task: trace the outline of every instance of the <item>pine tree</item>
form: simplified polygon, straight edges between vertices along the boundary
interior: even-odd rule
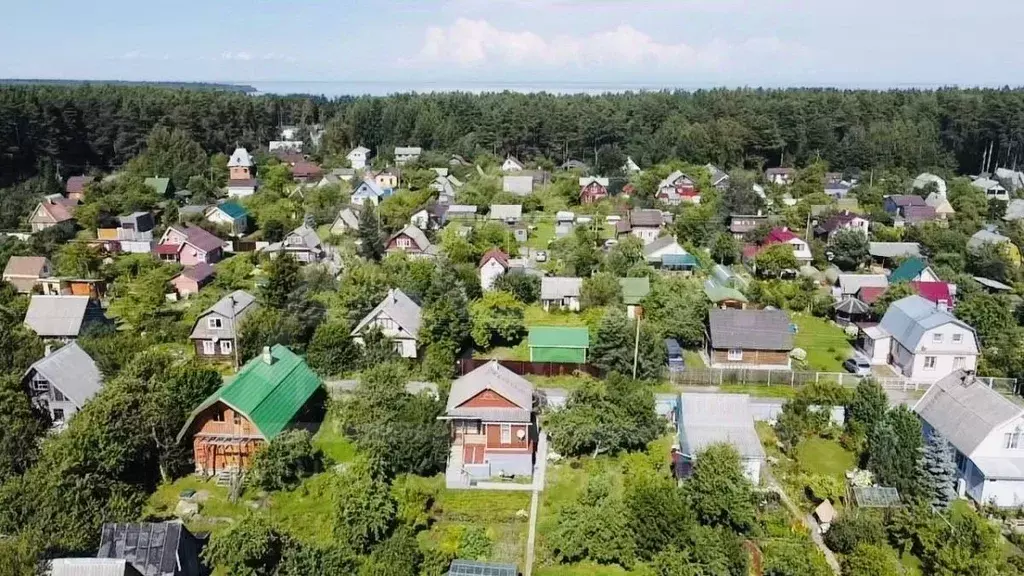
[[[616,308],[611,308],[606,312],[599,325],[590,353],[591,362],[605,374],[616,372],[629,376],[632,372],[632,362],[633,340],[628,321],[623,310]]]
[[[368,202],[363,205],[359,220],[358,236],[360,241],[359,252],[360,256],[372,261],[379,261],[382,257],[384,253],[383,238],[375,208],[371,203]]]
[[[923,483],[928,491],[926,495],[931,497],[931,502],[934,507],[942,509],[946,508],[956,497],[954,486],[956,479],[956,467],[952,447],[946,439],[935,430],[926,442],[921,462],[923,473]]]

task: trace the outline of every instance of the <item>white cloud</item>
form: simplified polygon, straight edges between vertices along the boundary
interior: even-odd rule
[[[221,59],[226,60],[231,60],[248,61],[252,59],[252,55],[246,51],[234,52],[226,51],[221,54]]]
[[[716,40],[704,45],[659,42],[646,33],[624,24],[608,30],[576,35],[559,35],[545,37],[530,31],[510,31],[501,29],[486,20],[459,18],[447,27],[433,26],[428,28],[417,58],[418,62],[449,64],[467,68],[499,64],[530,69],[553,69],[569,67],[592,69],[642,67],[648,70],[692,70],[719,71],[734,64],[745,68],[753,58],[763,62],[783,56],[790,58],[806,56],[808,51],[775,38],[753,38],[737,44]]]

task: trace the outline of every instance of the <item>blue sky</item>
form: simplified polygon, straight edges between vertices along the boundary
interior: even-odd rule
[[[696,87],[722,85],[831,85],[872,87],[943,84],[1024,85],[1024,36],[999,23],[1024,21],[1024,3],[1017,0],[683,0],[377,0],[175,0],[95,0],[36,0],[5,5],[0,25],[0,77],[263,82],[294,81],[388,82],[427,88],[459,83],[529,84],[556,83]]]

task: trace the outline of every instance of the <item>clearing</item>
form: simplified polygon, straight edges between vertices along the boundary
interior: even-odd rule
[[[843,330],[828,320],[819,318],[805,314],[793,314],[790,320],[798,326],[798,331],[795,337],[795,346],[804,349],[807,353],[806,365],[809,370],[832,372],[843,372],[842,362],[853,354],[852,347]]]

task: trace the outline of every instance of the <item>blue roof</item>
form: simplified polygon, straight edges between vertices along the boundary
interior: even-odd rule
[[[667,254],[662,257],[662,267],[686,266],[697,267],[698,263],[697,259],[691,254],[687,253],[688,254]]]
[[[972,340],[974,331],[972,327],[956,318],[949,312],[938,307],[935,303],[917,295],[912,295],[892,303],[883,317],[879,327],[887,332],[905,348],[911,351],[917,351],[922,339],[927,331],[946,324],[952,323],[972,333]]]
[[[216,207],[233,219],[238,219],[247,216],[246,210],[241,206],[235,202],[223,202]]]
[[[363,180],[353,193],[352,197],[368,197],[373,195],[379,198],[391,195],[391,188],[383,189],[374,180]]]

